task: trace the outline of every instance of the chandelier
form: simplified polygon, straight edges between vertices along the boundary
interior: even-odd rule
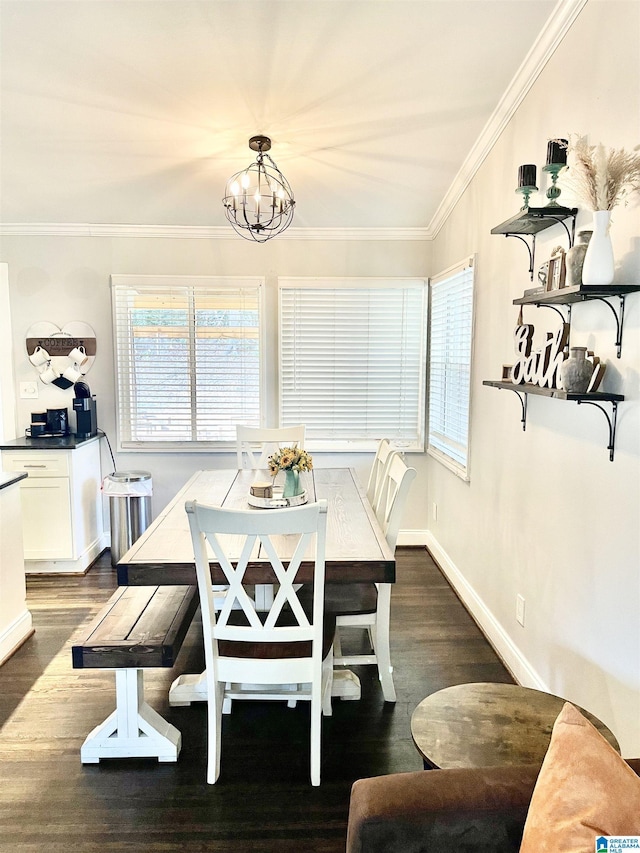
[[[258,135],[249,139],[249,147],[257,153],[256,161],[243,170],[232,176],[227,183],[223,200],[226,216],[233,227],[242,237],[262,243],[283,232],[290,224],[293,217],[295,202],[290,185],[267,152],[271,149],[271,141],[267,136]]]

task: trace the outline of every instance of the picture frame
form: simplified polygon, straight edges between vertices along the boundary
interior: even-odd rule
[[[561,289],[565,286],[566,276],[566,269],[565,252],[562,247],[556,247],[552,252],[551,256],[548,263],[548,272],[546,284],[546,292]]]
[[[538,269],[537,276],[538,283],[540,287],[544,290],[548,290],[549,270],[549,261],[545,261]]]

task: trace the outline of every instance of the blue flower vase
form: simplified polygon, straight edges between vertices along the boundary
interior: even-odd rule
[[[283,497],[288,498],[301,494],[302,490],[300,483],[299,472],[292,469],[287,469],[285,472],[285,482],[283,492]]]

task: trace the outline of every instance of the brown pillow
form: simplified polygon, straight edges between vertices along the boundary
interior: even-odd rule
[[[588,720],[571,704],[566,702],[554,725],[549,747],[541,768],[532,797],[519,853],[593,853],[596,839],[601,836],[640,835],[640,779]]]

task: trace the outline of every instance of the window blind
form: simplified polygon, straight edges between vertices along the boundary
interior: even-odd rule
[[[282,426],[305,423],[307,439],[338,448],[345,443],[369,446],[386,436],[412,450],[424,450],[424,431],[426,352],[426,284],[425,280],[331,279],[280,279],[280,422]]]
[[[468,448],[470,381],[472,338],[474,269],[472,258],[431,279],[429,390],[429,427],[428,448],[432,455],[447,460],[456,471],[464,476],[468,474]]]
[[[204,443],[235,442],[235,424],[259,425],[261,405],[261,324],[262,280],[210,277],[112,276],[112,288],[117,377],[119,443],[122,448],[178,444],[182,447]]]

